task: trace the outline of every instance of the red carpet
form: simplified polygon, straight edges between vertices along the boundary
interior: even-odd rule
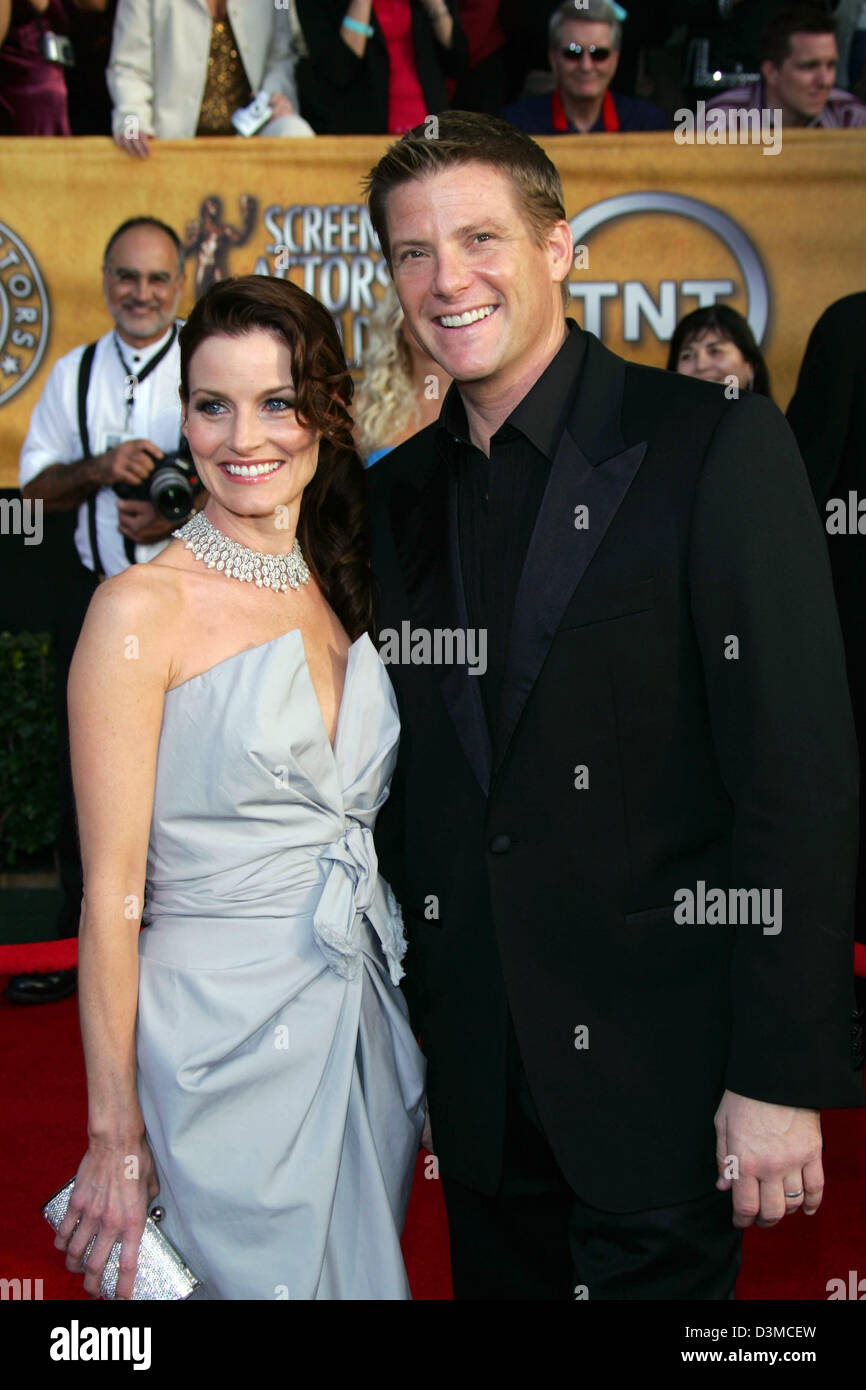
[[[0,1190],[3,1194],[3,1218],[0,1222],[0,1278],[42,1279],[44,1299],[84,1299],[81,1278],[68,1273],[38,1208],[75,1172],[84,1151],[86,1128],[85,1077],[78,1030],[76,995],[57,1004],[18,1008],[0,1000],[0,1054],[5,1059],[0,1086],[0,1111],[4,1118],[4,1140],[0,1162]],[[737,1292],[740,1299],[826,1299],[828,1279],[847,1278],[851,1269],[866,1277],[866,1110],[826,1112],[824,1117],[826,1196],[816,1217],[787,1218],[772,1230],[749,1230],[745,1238],[743,1270]],[[424,1177],[423,1154],[419,1159],[403,1244],[413,1295],[418,1301],[451,1299],[447,1232],[440,1182]]]
[[[0,976],[31,972],[50,973],[78,965],[78,937],[55,940],[17,944],[0,944]]]

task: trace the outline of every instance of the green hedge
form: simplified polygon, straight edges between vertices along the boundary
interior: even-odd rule
[[[28,855],[55,840],[59,822],[58,792],[57,729],[55,710],[55,671],[49,633],[0,633],[0,868],[16,866],[20,854]]]

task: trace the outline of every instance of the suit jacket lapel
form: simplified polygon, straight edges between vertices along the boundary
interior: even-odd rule
[[[456,479],[433,441],[426,476],[403,481],[392,495],[391,523],[409,605],[413,627],[429,631],[452,629],[467,631],[468,617],[459,551]],[[477,676],[469,676],[467,664],[434,667],[445,704],[472,771],[485,795],[489,788],[492,754]]]
[[[624,384],[625,364],[589,336],[574,405],[558,447],[527,554],[516,598],[493,759],[494,773],[502,762],[528,697],[536,681],[563,614],[625,496],[647,450],[646,440],[626,447],[618,425]],[[576,510],[580,505],[587,508],[585,526],[578,528]]]

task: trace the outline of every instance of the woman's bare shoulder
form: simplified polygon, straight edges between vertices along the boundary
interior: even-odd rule
[[[116,575],[102,581],[94,593],[88,609],[79,645],[95,654],[118,650],[118,642],[126,654],[134,647],[137,658],[145,665],[166,674],[169,668],[175,635],[184,618],[186,595],[182,572],[170,567],[148,563],[134,565]]]
[[[106,613],[165,622],[173,621],[185,602],[186,590],[183,572],[173,567],[150,562],[142,564],[135,564],[118,574],[102,581],[95,592],[91,607],[96,603]]]

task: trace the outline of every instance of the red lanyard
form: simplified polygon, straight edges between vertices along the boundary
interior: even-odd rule
[[[613,97],[609,89],[605,93],[602,109],[603,126],[606,132],[617,132],[620,127]],[[567,133],[569,128],[566,115],[558,88],[552,93],[552,122],[555,133]]]

